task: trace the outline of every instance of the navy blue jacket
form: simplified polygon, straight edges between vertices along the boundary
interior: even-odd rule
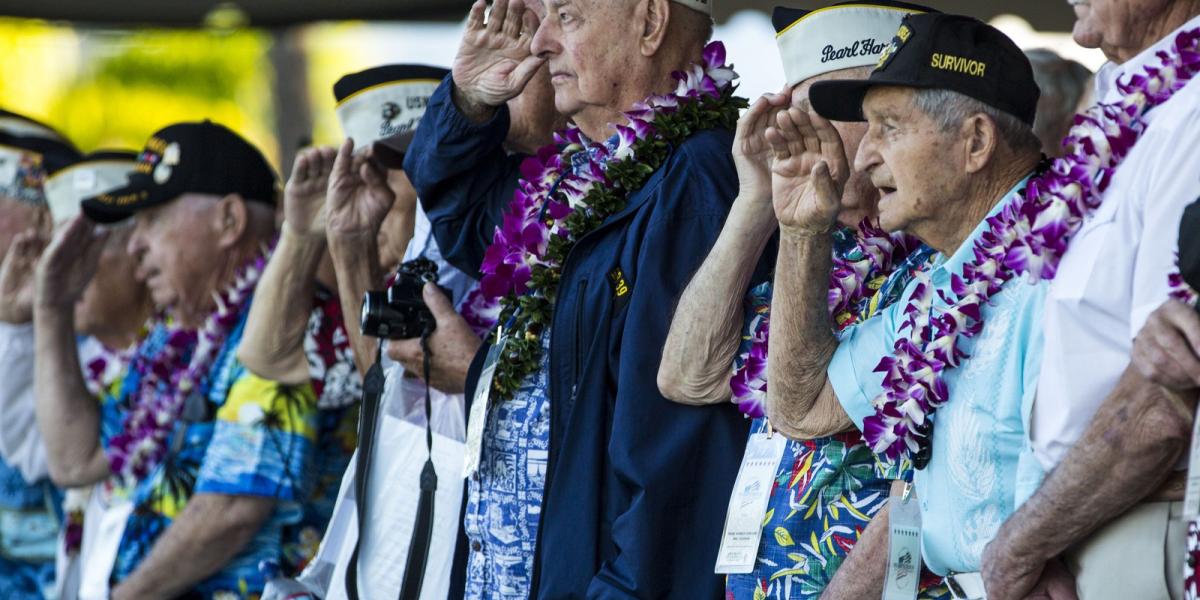
[[[730,151],[734,134],[727,130],[707,130],[694,135],[671,152],[664,165],[628,201],[628,206],[578,242],[565,262],[550,336],[550,454],[535,566],[533,598],[675,598],[691,600],[722,597],[723,579],[713,574],[727,504],[747,438],[748,423],[731,404],[697,408],[669,402],[657,390],[656,376],[675,303],[717,238],[738,188]],[[495,227],[512,198],[522,156],[506,156],[501,146],[509,127],[509,114],[503,109],[488,123],[473,126],[453,105],[449,77],[434,94],[403,165],[419,195],[445,258],[464,272],[477,273]],[[466,386],[470,400],[485,350],[477,357]]]

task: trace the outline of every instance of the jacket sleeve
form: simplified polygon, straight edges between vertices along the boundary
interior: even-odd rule
[[[44,441],[35,419],[35,399],[33,383],[34,341],[32,324],[14,325],[0,322],[0,460],[19,470],[26,482],[36,482],[48,476],[48,464]]]
[[[676,300],[715,242],[737,189],[727,148],[704,160],[685,161],[665,177],[655,201],[672,208],[650,220],[643,238],[627,316],[623,328],[617,372],[617,391],[608,456],[621,503],[611,526],[612,549],[588,588],[587,598],[710,598],[719,596],[723,579],[713,574],[728,499],[746,442],[749,424],[730,403],[699,408],[670,402],[657,391],[656,373]],[[729,163],[713,165],[713,158]]]
[[[404,168],[432,225],[433,234],[443,255],[451,265],[476,278],[485,252],[511,200],[517,183],[522,155],[508,155],[502,147],[510,125],[508,107],[501,107],[490,121],[480,124],[471,123],[455,106],[452,99],[453,81],[448,75],[434,93],[406,155]]]

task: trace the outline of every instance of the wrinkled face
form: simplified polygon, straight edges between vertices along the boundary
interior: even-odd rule
[[[405,219],[405,212],[416,206],[417,198],[416,191],[404,172],[400,170],[388,170],[388,185],[396,195],[396,200],[391,209],[386,216],[377,237],[380,265],[386,270],[391,270],[398,266],[403,258],[407,248],[407,242],[401,230]]]
[[[15,237],[29,228],[41,226],[48,218],[47,209],[29,203],[4,196],[0,196],[0,263],[4,259]]]
[[[561,114],[572,117],[591,107],[621,110],[618,85],[637,51],[638,30],[627,25],[634,17],[635,3],[628,0],[545,0],[545,15],[532,43],[532,52],[548,59],[551,82],[555,93],[555,105]]]
[[[114,227],[106,241],[95,274],[75,308],[76,330],[84,335],[95,335],[127,322],[129,313],[145,306],[147,294],[145,286],[138,282],[136,277],[138,265],[134,256],[126,250],[133,228],[132,223]]]
[[[127,247],[128,254],[136,261],[136,279],[146,285],[155,306],[170,313],[207,305],[213,290],[209,289],[221,264],[216,205],[219,200],[216,196],[188,193],[168,203],[137,212]]]
[[[1108,55],[1113,48],[1129,48],[1139,46],[1145,38],[1148,23],[1168,8],[1171,0],[1084,0],[1074,6],[1076,20],[1073,30],[1074,40],[1083,47],[1104,49]],[[1116,55],[1110,53],[1110,58]]]
[[[565,127],[566,121],[556,110],[554,88],[550,85],[549,66],[545,64],[534,76],[519,95],[508,101],[511,125],[505,143],[507,148],[512,151],[529,154],[534,154],[540,148],[552,142],[552,133]]]
[[[934,220],[964,192],[966,180],[964,160],[958,150],[957,135],[945,131],[927,115],[913,105],[913,90],[906,88],[880,87],[870,90],[863,104],[863,112],[868,120],[868,129],[858,149],[855,160],[855,170],[864,172],[880,195],[878,207],[881,226],[888,231],[904,230],[915,233],[922,223]]]

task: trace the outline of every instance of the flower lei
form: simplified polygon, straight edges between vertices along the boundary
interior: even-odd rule
[[[92,395],[99,396],[119,378],[132,361],[137,348],[137,344],[121,350],[113,350],[99,343],[99,353],[88,361],[84,366],[85,386]],[[143,333],[149,330],[149,327],[143,329]],[[145,336],[141,334],[140,339]]]
[[[555,142],[521,164],[522,178],[501,226],[497,228],[480,270],[483,274],[477,312],[499,311],[499,322],[506,323],[508,340],[492,384],[499,398],[508,398],[528,374],[537,370],[541,357],[541,333],[550,325],[563,266],[573,245],[625,206],[629,195],[637,191],[666,160],[670,146],[680,143],[696,131],[719,127],[733,129],[746,100],[733,96],[736,73],[725,62],[725,48],[719,41],[705,47],[702,61],[686,71],[672,74],[678,85],[673,94],[650,97],[625,114],[628,125],[616,125],[613,147],[590,141],[575,126],[555,135]]]
[[[127,485],[135,485],[160,464],[166,453],[170,436],[189,396],[203,384],[218,354],[252,296],[270,252],[269,248],[241,268],[231,285],[215,296],[216,306],[199,331],[169,327],[163,348],[152,358],[138,354],[131,366],[138,375],[138,388],[132,395],[133,405],[123,424],[123,430],[112,438],[106,450],[111,470]]]
[[[864,319],[871,299],[894,269],[922,244],[918,239],[903,233],[889,234],[864,218],[855,235],[856,252],[845,255],[834,251],[828,296],[829,314],[835,325],[835,330],[840,331]],[[749,327],[749,348],[742,355],[730,381],[732,400],[743,414],[752,419],[765,417],[765,401],[767,389],[767,360],[770,322],[769,305],[755,308],[757,314]]]
[[[951,276],[952,297],[940,294],[948,308],[939,316],[932,316],[933,289],[927,276],[918,275],[919,283],[905,311],[906,319],[900,330],[909,329],[909,336],[896,342],[893,356],[882,359],[875,372],[884,372],[884,391],[874,400],[875,413],[864,420],[864,438],[875,453],[890,459],[926,455],[932,434],[932,414],[949,400],[949,391],[943,377],[947,370],[957,367],[966,356],[958,347],[959,338],[976,336],[983,327],[981,308],[1010,280],[1023,273],[1031,283],[1052,278],[1072,236],[1081,226],[1084,218],[1098,207],[1118,165],[1135,145],[1145,128],[1144,114],[1167,100],[1200,70],[1200,29],[1179,33],[1172,52],[1158,52],[1161,66],[1148,66],[1143,73],[1117,85],[1123,96],[1118,103],[1097,105],[1075,118],[1075,125],[1063,143],[1069,153],[1054,161],[1050,169],[1030,180],[1025,190],[987,221],[988,228],[974,244],[974,260],[964,266],[962,274]]]

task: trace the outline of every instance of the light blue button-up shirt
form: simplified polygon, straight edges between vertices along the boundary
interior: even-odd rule
[[[1031,453],[1027,432],[1042,355],[1041,318],[1048,282],[1030,285],[1024,277],[1011,281],[983,307],[984,329],[977,337],[960,339],[958,346],[971,357],[944,375],[951,399],[935,415],[931,462],[913,477],[922,515],[923,557],[927,566],[936,573],[979,571],[982,552],[1007,517],[1035,490],[1043,475]],[[904,310],[916,288],[917,282],[910,282],[900,300],[870,320],[847,330],[827,372],[842,407],[861,429],[865,418],[874,412],[872,400],[883,391],[882,374],[873,371],[883,357],[890,356],[904,320]],[[951,297],[950,281],[973,257],[973,244],[988,227],[982,221],[952,257],[937,256],[930,276],[933,287]],[[989,213],[993,216],[1025,186],[1023,180]],[[947,307],[935,292],[933,306],[935,315]]]

